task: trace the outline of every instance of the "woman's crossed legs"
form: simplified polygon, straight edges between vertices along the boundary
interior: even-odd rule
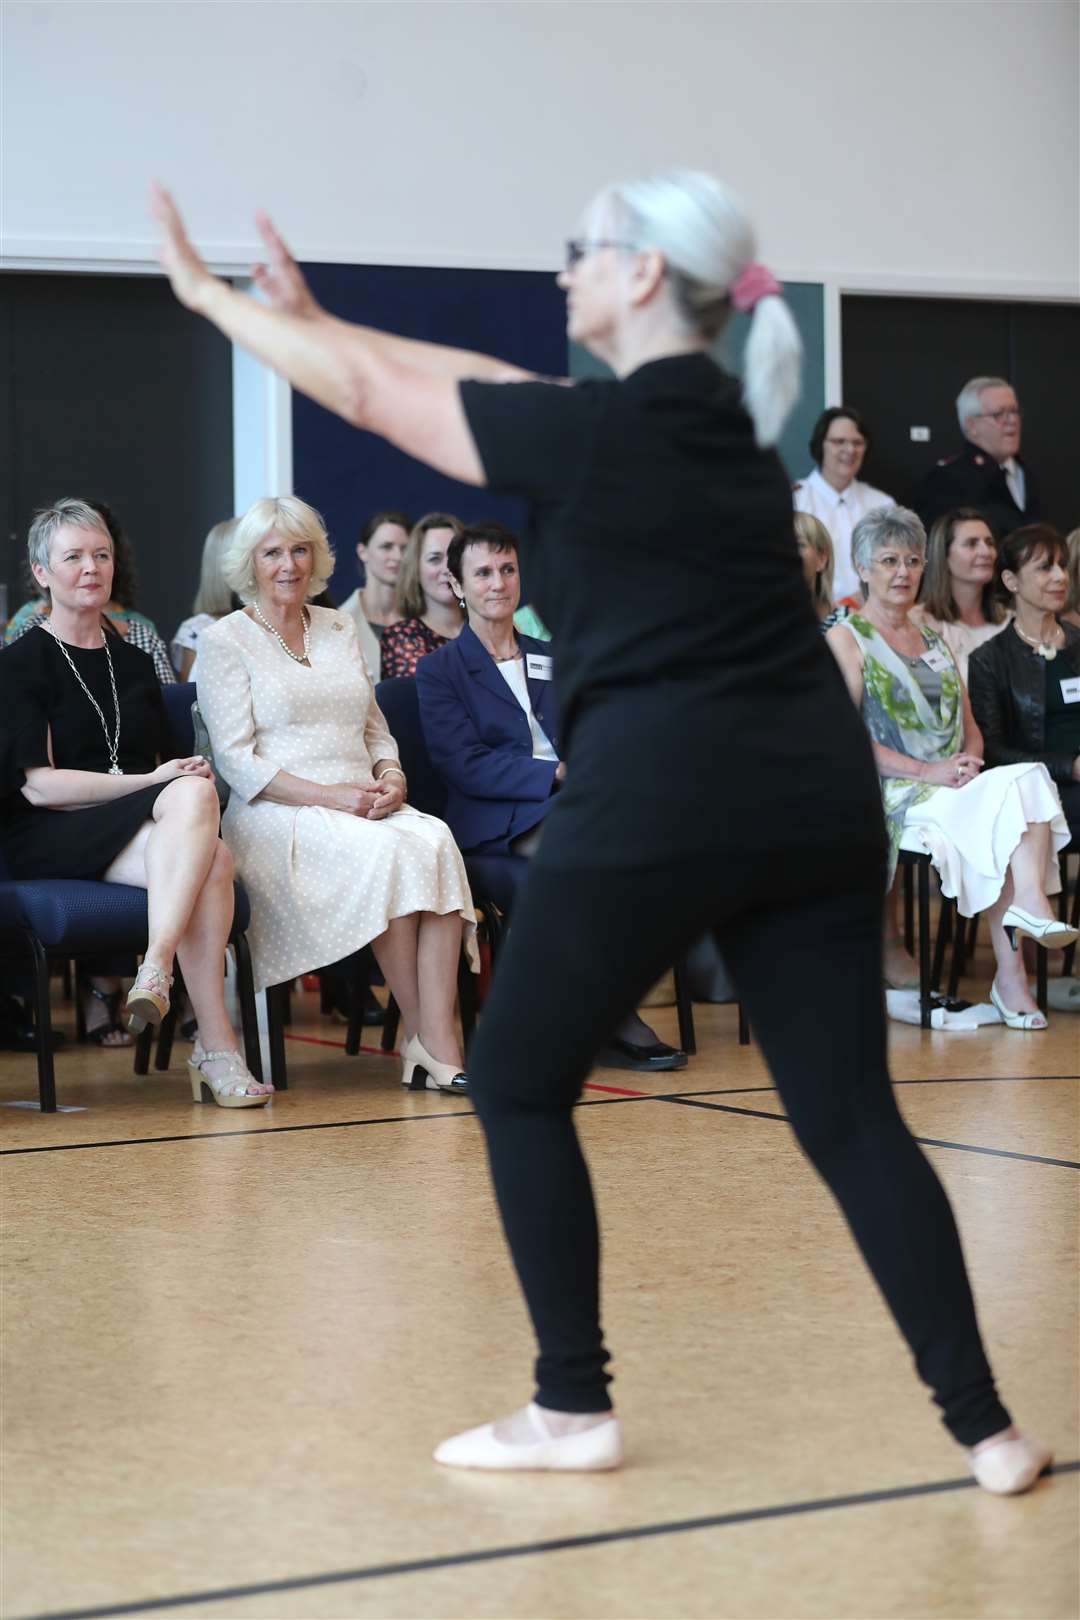
[[[218,835],[220,814],[215,788],[208,778],[182,775],[167,785],[155,801],[151,818],[105,871],[104,880],[147,888],[148,942],[143,961],[171,975],[174,957],[179,961],[198,1026],[201,1045],[207,1051],[236,1051],[237,1044],[224,1004],[223,959],[234,913],[233,860]],[[207,1078],[221,1080],[226,1066],[221,1063],[206,1065]],[[252,1081],[246,1088],[249,1094],[271,1093],[273,1086]]]

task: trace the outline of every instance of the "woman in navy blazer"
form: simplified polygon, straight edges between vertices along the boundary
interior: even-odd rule
[[[467,585],[461,584],[468,619],[459,636],[417,663],[416,677],[422,727],[431,759],[448,786],[446,818],[462,851],[473,853],[514,854],[514,843],[536,826],[549,809],[563,773],[557,753],[557,721],[550,645],[516,631],[512,620],[520,592],[515,537],[500,524],[472,525],[452,543],[448,557],[449,573],[460,583],[466,549],[470,550]]]
[[[448,548],[447,565],[468,620],[457,638],[420,660],[415,671],[421,723],[430,757],[449,788],[445,816],[461,849],[469,854],[528,856],[535,850],[543,821],[566,771],[557,754],[557,722],[551,645],[518,632],[512,618],[521,596],[515,536],[498,522],[467,526]],[[635,1013],[626,1018],[599,1056],[600,1063],[644,1072],[683,1067],[686,1055],[663,1043]]]

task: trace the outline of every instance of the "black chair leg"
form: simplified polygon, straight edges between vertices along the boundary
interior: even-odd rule
[[[1036,1000],[1038,1008],[1045,1014],[1048,1006],[1048,954],[1044,949],[1036,947]]]
[[[155,1031],[152,1025],[146,1024],[136,1038],[133,1063],[134,1073],[139,1076],[146,1076],[149,1071],[150,1059]]]
[[[684,962],[680,961],[674,965],[673,976],[677,1011],[680,1048],[688,1055],[694,1055],[696,1051],[696,1036],[694,1024],[693,1007]]]
[[[738,1045],[747,1047],[751,1042],[749,1022],[741,999],[737,1004],[738,1022]]]
[[[943,974],[946,948],[951,939],[962,931],[963,919],[959,917],[954,902],[942,895],[941,899],[931,974],[931,984],[934,989],[940,988]]]
[[[920,997],[920,1022],[923,1029],[931,1028],[931,962],[929,916],[929,860],[919,860],[918,865],[918,929]]]
[[[392,1053],[395,1049],[400,1026],[400,1011],[394,998],[391,993],[388,998],[383,1026],[381,1049],[384,1053]]]
[[[263,1083],[263,1072],[250,950],[245,933],[236,933],[231,941],[235,958],[237,995],[241,1020],[241,1028],[246,1066],[257,1082]]]
[[[1080,927],[1080,865],[1074,883],[1072,905],[1068,918],[1071,927]],[[1072,975],[1078,943],[1074,941],[1063,953],[1062,968],[1062,975],[1067,977]],[[1063,886],[1062,891],[1062,914],[1064,918],[1068,887],[1068,858],[1063,856],[1062,865]]]
[[[462,1027],[463,1046],[467,1050],[475,1031],[477,1011],[477,1001],[475,979],[464,951],[459,956],[458,979],[458,996]]]
[[[913,954],[914,944],[913,872],[911,864],[905,862],[901,867],[904,916],[904,937],[905,947],[909,955]]]
[[[281,984],[266,987],[270,1067],[270,1079],[276,1091],[288,1090],[287,1065],[284,1034],[284,1013],[288,998],[288,985]]]
[[[38,1073],[39,1104],[41,1112],[56,1112],[56,1100],[50,998],[50,971],[45,949],[36,935],[27,931],[33,962],[35,1001],[35,1017],[38,1045],[37,1063]]]
[[[166,1071],[170,1066],[177,1022],[176,999],[176,982],[180,979],[177,972],[173,992],[173,998],[170,1002],[170,1006],[158,1030],[157,1045],[155,1059],[155,1069],[160,1072]]]

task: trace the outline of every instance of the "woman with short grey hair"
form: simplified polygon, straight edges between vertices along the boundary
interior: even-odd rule
[[[4,853],[14,876],[88,878],[146,888],[148,899],[148,943],[125,1007],[132,1031],[160,1023],[169,1006],[174,958],[179,961],[200,1032],[189,1063],[193,1097],[232,1107],[263,1106],[273,1088],[257,1083],[245,1066],[223,1004],[223,961],[233,916],[233,865],[218,836],[219,816],[211,769],[201,756],[173,759],[163,701],[151,661],[115,632],[105,612],[113,584],[112,538],[99,514],[85,502],[67,499],[37,514],[29,532],[28,555],[35,582],[50,594],[51,615],[0,655],[0,816]],[[119,1028],[119,991],[104,996],[112,1029]]]
[[[1047,896],[1061,889],[1057,853],[1071,837],[1056,789],[1044,765],[1030,762],[983,771],[983,745],[959,671],[945,641],[932,629],[911,619],[925,564],[926,536],[920,519],[910,510],[892,506],[866,515],[853,532],[853,555],[862,583],[865,606],[829,631],[827,638],[869,731],[880,777],[891,850],[890,882],[903,834],[914,832],[939,872],[943,893],[954,900],[964,917],[987,911],[998,970],[989,995],[1003,1022],[1013,1029],[1045,1029],[1046,1021],[1032,997],[1018,941],[1027,936],[1046,948],[1064,948],[1078,935],[1056,919]]]

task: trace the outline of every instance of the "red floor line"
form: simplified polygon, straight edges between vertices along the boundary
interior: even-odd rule
[[[304,1042],[311,1044],[319,1044],[344,1049],[346,1044],[344,1040],[335,1040],[285,1031],[285,1039],[290,1040]],[[400,1056],[397,1050],[386,1052],[381,1048],[375,1048],[361,1044],[358,1051],[374,1055],[392,1057]]]
[[[646,1097],[653,1094],[638,1090],[592,1082],[585,1082],[584,1089],[589,1089],[621,1095]]]

